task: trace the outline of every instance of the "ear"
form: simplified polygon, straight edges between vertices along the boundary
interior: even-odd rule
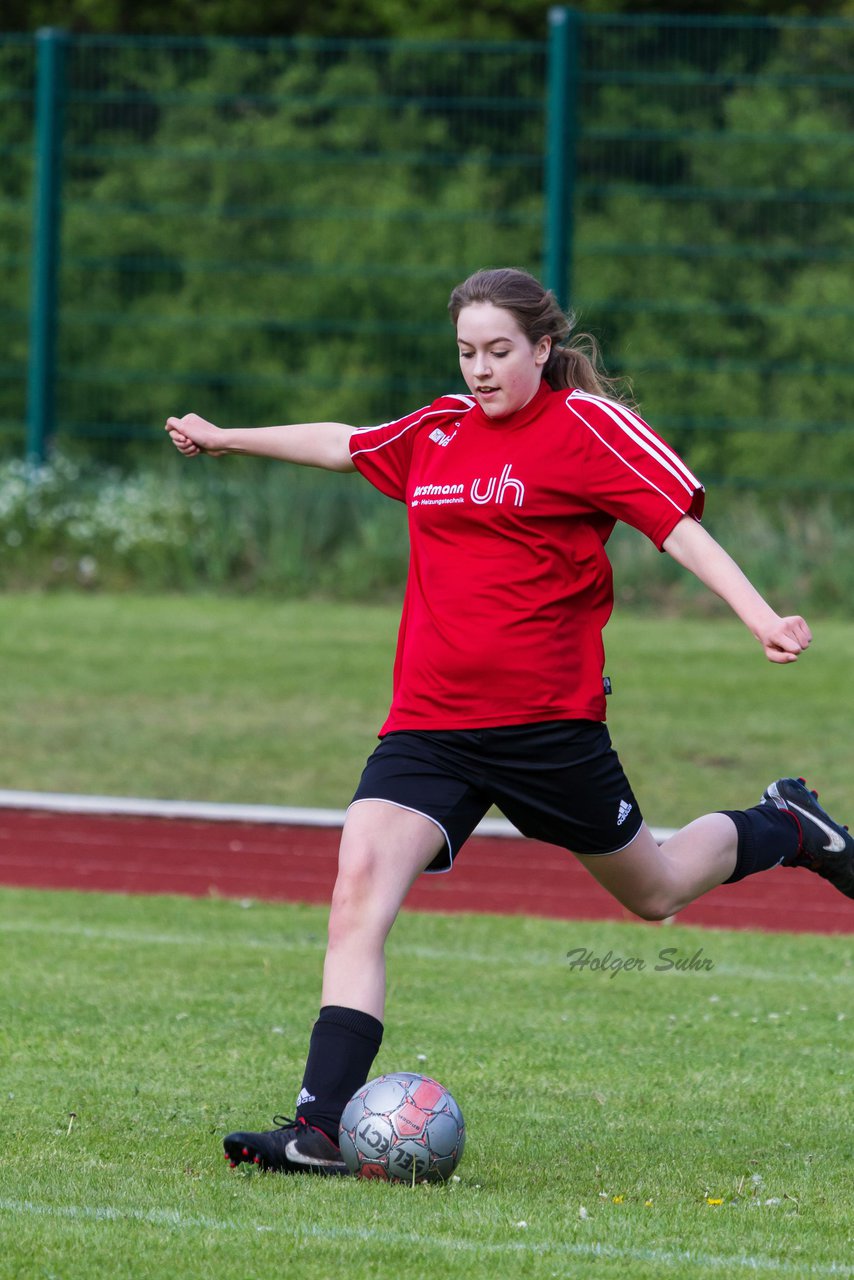
[[[548,359],[551,351],[551,336],[545,336],[535,345],[534,352],[535,364],[538,366],[544,366]]]

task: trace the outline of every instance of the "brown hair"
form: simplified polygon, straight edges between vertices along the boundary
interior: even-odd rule
[[[490,303],[511,313],[533,346],[546,336],[551,338],[551,351],[543,371],[544,380],[554,390],[573,387],[631,404],[633,400],[627,380],[611,378],[603,368],[599,346],[595,338],[587,333],[575,334],[569,344],[575,323],[574,312],[564,313],[552,291],[546,290],[538,280],[527,272],[511,268],[479,270],[452,291],[448,306],[455,327],[460,313],[467,306],[478,303]]]

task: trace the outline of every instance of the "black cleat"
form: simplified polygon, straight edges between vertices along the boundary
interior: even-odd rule
[[[835,822],[818,803],[817,792],[808,790],[803,779],[785,778],[773,782],[764,792],[762,802],[771,804],[792,814],[797,820],[801,835],[799,852],[794,858],[786,860],[783,865],[807,867],[827,880],[847,897],[854,898],[854,839],[846,827]]]
[[[243,1162],[251,1163],[263,1169],[288,1173],[310,1173],[326,1176],[345,1175],[349,1172],[338,1147],[320,1130],[310,1125],[302,1118],[295,1121],[278,1115],[273,1122],[279,1126],[275,1130],[263,1132],[237,1132],[229,1134],[224,1140],[225,1156],[233,1168]]]

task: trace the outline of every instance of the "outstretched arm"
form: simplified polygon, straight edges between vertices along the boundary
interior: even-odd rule
[[[253,428],[222,429],[193,413],[178,417],[169,417],[165,425],[174,445],[184,456],[191,457],[204,453],[214,456],[229,453],[268,457],[303,465],[344,472],[354,470],[349,451],[349,440],[355,429],[345,424],[328,422]]]
[[[779,663],[793,662],[810,643],[812,636],[806,621],[800,616],[780,617],[753,586],[736,563],[699,523],[687,516],[675,528],[663,544],[664,550],[725,601],[761,644],[768,660]]]

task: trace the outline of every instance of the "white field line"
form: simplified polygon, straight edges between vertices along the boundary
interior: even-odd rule
[[[109,944],[174,947],[178,949],[196,947],[212,948],[216,946],[285,952],[325,951],[325,940],[292,939],[285,936],[260,938],[256,934],[237,941],[233,932],[219,939],[187,932],[162,932],[100,927],[29,920],[18,915],[14,919],[0,920],[0,935],[38,935]],[[702,973],[703,980],[710,984],[716,977],[752,981],[786,982],[787,987],[798,983],[814,986],[854,986],[854,970],[820,974],[790,971],[790,958],[785,968],[771,970],[716,962],[712,952],[705,949],[715,968]],[[518,972],[520,961],[499,951],[494,952],[465,948],[406,943],[391,937],[388,948],[392,956],[439,963],[458,962],[491,968],[506,967]],[[528,951],[524,959],[524,967],[556,968],[565,963],[565,952],[561,946],[553,952]],[[643,953],[647,973],[653,972],[661,945],[672,946],[673,934],[669,932],[665,935],[650,937],[650,943]],[[666,979],[697,978],[698,970],[667,968]],[[587,977],[611,981],[608,972],[585,974],[569,972],[571,981],[583,981]],[[679,950],[678,956],[687,959],[696,948],[691,943]],[[566,922],[568,942],[574,926],[596,922]],[[616,975],[624,982],[637,979],[637,972]],[[640,949],[633,943],[633,954]]]
[[[0,808],[20,809],[101,816],[134,816],[237,823],[341,828],[346,811],[315,808],[288,807],[269,805],[245,805],[204,802],[67,794],[12,790],[0,790]],[[510,822],[502,818],[485,818],[478,826],[476,834],[509,838],[523,838]],[[660,828],[652,831],[659,843],[673,833],[672,829]]]
[[[551,1255],[579,1258],[648,1263],[660,1268],[701,1267],[704,1274],[722,1269],[803,1277],[854,1277],[854,1266],[839,1262],[821,1263],[791,1262],[784,1259],[747,1254],[717,1255],[689,1250],[629,1248],[598,1242],[523,1239],[502,1244],[453,1236],[416,1236],[406,1233],[364,1228],[287,1226],[254,1223],[255,1232],[283,1236],[291,1243],[360,1243],[421,1248],[448,1253],[526,1256]],[[184,1214],[178,1209],[142,1209],[129,1207],[39,1204],[26,1200],[0,1199],[0,1212],[13,1217],[41,1217],[96,1223],[141,1222],[150,1225],[167,1227],[171,1230],[239,1232],[244,1235],[254,1224],[226,1218]]]

